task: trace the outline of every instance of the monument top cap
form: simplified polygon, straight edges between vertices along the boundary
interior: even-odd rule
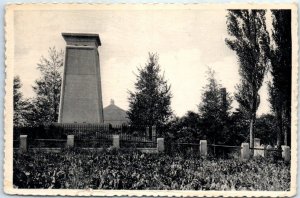
[[[96,47],[101,46],[101,43],[100,38],[98,34],[82,33],[62,33],[63,38],[64,38],[67,43],[67,45],[85,45],[83,46],[90,45],[96,45]]]

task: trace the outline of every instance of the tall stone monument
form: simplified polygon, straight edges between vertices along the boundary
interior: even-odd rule
[[[103,113],[102,96],[101,85],[100,68],[98,48],[101,44],[100,39],[98,34],[67,33],[61,33],[66,43],[64,69],[59,114],[59,123],[103,123]]]

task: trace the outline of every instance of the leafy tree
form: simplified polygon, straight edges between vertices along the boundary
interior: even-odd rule
[[[274,116],[270,114],[263,114],[257,119],[256,126],[256,131],[259,136],[260,139],[262,144],[266,145],[268,144],[273,145],[276,143],[277,137],[276,139],[277,130],[276,125],[273,124],[277,121],[275,121],[275,116]]]
[[[282,135],[284,138],[284,144],[287,145],[289,144],[288,137],[290,137],[291,113],[291,55],[292,57],[291,50],[291,10],[272,10],[273,26],[272,37],[275,45],[271,49],[270,57],[271,65],[271,72],[273,79],[272,83],[269,84],[269,100],[271,104],[272,110],[276,117],[276,122],[278,127],[277,140],[277,144],[279,147],[282,143]]]
[[[13,117],[13,124],[15,127],[19,127],[24,126],[27,124],[26,117],[26,113],[28,105],[28,102],[23,98],[23,94],[21,93],[20,89],[22,86],[22,84],[19,76],[15,76],[14,78],[13,91],[13,106],[14,110]]]
[[[189,128],[199,128],[200,121],[200,117],[199,114],[196,113],[192,111],[189,111],[185,114],[186,115],[181,118],[182,120],[183,125]]]
[[[229,129],[231,132],[229,138],[229,142],[228,140],[227,144],[232,145],[241,145],[242,142],[249,141],[249,131],[248,133],[249,120],[245,114],[241,109],[242,108],[237,108],[231,115],[229,119]]]
[[[268,62],[269,43],[270,43],[265,20],[265,10],[229,10],[227,17],[227,28],[230,38],[225,40],[225,41],[229,48],[236,52],[240,66],[239,73],[241,77],[241,81],[237,88],[237,92],[235,97],[243,111],[247,113],[247,116],[250,122],[249,126],[250,142],[250,147],[254,147],[254,141],[256,114],[260,101],[258,92],[262,85],[265,73],[266,73]]]
[[[173,140],[170,142],[182,142],[199,143],[199,140],[204,138],[204,136],[201,131],[201,120],[199,114],[196,113],[192,111],[188,111],[185,115],[180,118],[176,117],[170,120],[167,124],[168,128],[167,129],[167,133],[165,137],[166,139],[170,138]]]
[[[63,51],[61,50],[59,51],[54,47],[48,49],[49,57],[45,58],[46,57],[42,56],[39,63],[38,62],[37,68],[41,73],[41,77],[35,81],[33,88],[36,94],[36,98],[33,99],[32,104],[33,108],[30,117],[32,125],[49,124],[53,122],[57,122],[58,118],[59,105],[60,99],[61,84],[62,80],[63,56]]]
[[[200,117],[201,119],[203,131],[209,141],[212,143],[225,144],[228,140],[228,134],[229,132],[227,127],[229,118],[229,113],[231,106],[232,101],[228,94],[226,93],[226,89],[222,88],[220,84],[219,85],[215,78],[215,72],[209,68],[208,75],[208,84],[204,88],[204,92],[202,96],[202,101],[199,106]]]
[[[139,68],[138,70],[137,81],[135,85],[136,92],[129,92],[129,109],[127,113],[130,120],[131,124],[136,125],[164,125],[171,115],[172,111],[170,105],[172,96],[170,91],[170,87],[164,79],[164,75],[160,75],[160,67],[158,63],[158,54],[149,53],[149,59],[144,68]]]

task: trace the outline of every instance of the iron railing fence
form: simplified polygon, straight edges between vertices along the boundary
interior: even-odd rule
[[[154,130],[152,126],[134,125],[124,125],[120,126],[114,126],[114,128],[119,129],[119,133],[115,133],[120,136],[120,147],[123,148],[152,148],[156,147],[157,144],[156,139],[156,133],[153,132]]]
[[[85,136],[86,137],[90,135],[93,137],[101,137],[106,134],[126,134],[131,135],[134,137],[145,137],[152,138],[152,127],[143,125],[115,125],[113,126],[109,124],[101,124],[95,123],[97,124],[87,123],[54,123],[47,126],[43,125],[35,127],[14,127],[14,139],[17,139],[21,135],[28,135],[28,138],[32,138],[34,139],[38,138],[43,139],[51,139],[56,138],[54,139],[66,138],[67,135]]]
[[[56,133],[61,134],[63,134],[65,136],[69,135],[73,135],[78,139],[84,139],[99,138],[106,137],[104,138],[109,138],[110,133],[109,132],[109,128],[110,128],[108,124],[88,123],[54,123],[53,125],[56,129]]]
[[[107,148],[113,145],[112,140],[111,138],[99,138],[85,139],[87,138],[81,139],[75,137],[74,142],[74,147],[79,148]]]
[[[110,133],[112,134],[125,135],[123,134],[130,135],[133,137],[146,137],[150,138],[151,134],[152,128],[151,126],[143,125],[127,125],[124,124],[120,125],[113,125],[115,126],[110,125]]]
[[[70,135],[74,135],[74,146],[77,147],[87,148],[100,147],[107,147],[112,146],[112,139],[113,135],[119,135],[120,141],[120,146],[127,148],[139,148],[156,147],[156,133],[152,133],[152,127],[143,125],[115,125],[113,126],[108,124],[78,123],[54,123],[48,126],[28,127],[14,127],[14,140],[13,144],[14,148],[19,148],[19,143],[20,135],[27,135],[28,143],[29,148],[38,147],[46,147],[61,148],[66,146],[67,136]]]
[[[14,127],[13,130],[13,139],[16,140],[21,136],[19,135],[25,135],[29,136],[26,138],[31,139],[58,139],[67,138],[62,136],[64,135],[58,132],[61,132],[53,125],[46,126],[42,125],[41,126],[29,127]]]
[[[28,142],[28,148],[65,148],[67,140],[65,139],[29,139]]]
[[[135,139],[131,140],[127,139],[128,140],[124,139],[121,139],[120,142],[120,147],[123,148],[155,148],[157,147],[157,143],[156,141],[141,139],[139,140]]]

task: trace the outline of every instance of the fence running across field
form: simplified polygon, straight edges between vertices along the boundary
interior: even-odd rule
[[[254,148],[250,148],[248,143],[242,143],[241,146],[207,144],[207,140],[200,140],[199,143],[195,142],[177,142],[174,139],[156,138],[156,126],[139,126],[121,125],[117,126],[96,124],[89,124],[85,123],[79,124],[75,123],[69,124],[57,124],[57,123],[46,127],[28,128],[14,128],[14,148],[19,148],[21,152],[26,152],[28,148],[37,149],[45,148],[48,152],[52,150],[50,149],[71,147],[92,149],[97,148],[105,148],[110,147],[118,149],[122,148],[139,149],[143,152],[159,153],[160,152],[167,152],[171,154],[175,154],[182,153],[186,155],[192,155],[211,156],[229,158],[234,158],[249,159],[251,155],[256,156],[266,157],[274,154],[280,158],[282,158],[286,161],[290,161],[291,155],[289,146],[284,145],[280,148],[272,148],[270,145],[266,146],[260,144],[260,139],[255,138]]]
[[[207,144],[207,152],[209,156],[221,157],[225,158],[229,158],[234,154],[240,155],[241,146],[222,145],[212,144]],[[200,148],[199,150],[200,144],[198,143],[184,143],[178,142],[180,143],[171,143],[168,151],[174,153],[179,153],[177,152],[183,153],[186,155],[192,154],[192,155],[196,154],[200,154]]]
[[[14,148],[18,148],[20,143],[20,135],[28,135],[28,148],[62,148],[66,147],[68,135],[74,135],[74,146],[81,148],[103,148],[110,147],[113,142],[113,135],[119,135],[120,141],[120,147],[127,148],[152,148],[156,147],[156,127],[143,126],[117,125],[101,124],[79,123],[55,123],[48,126],[41,127],[23,128],[14,128]]]
[[[206,156],[206,155],[214,157],[227,158],[225,159],[232,158],[249,158],[251,151],[254,157],[259,157],[275,156],[280,158],[284,158],[288,162],[290,158],[289,156],[290,154],[289,147],[285,146],[282,148],[273,148],[260,145],[256,145],[254,148],[250,148],[248,143],[246,143],[248,147],[242,146],[223,145],[213,144],[207,144],[207,140],[201,140],[200,143],[196,143],[176,142],[167,143],[166,152],[175,154],[181,153],[187,156],[192,155],[199,155]],[[206,144],[201,146],[201,142]]]

